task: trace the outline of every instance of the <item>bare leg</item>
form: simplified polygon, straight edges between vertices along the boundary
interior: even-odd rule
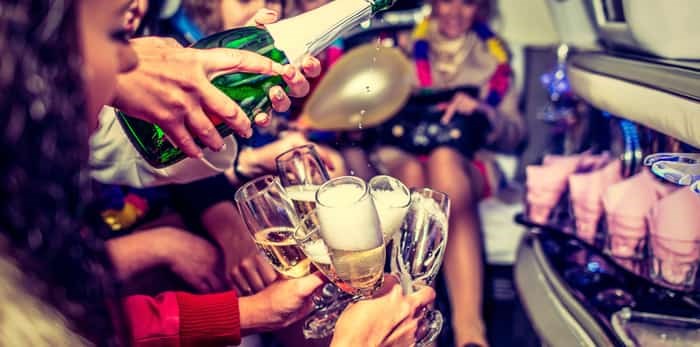
[[[482,234],[477,205],[477,193],[480,186],[465,169],[467,163],[461,154],[451,148],[437,148],[431,155],[427,166],[429,186],[448,194],[451,200],[451,209],[448,241],[443,268],[452,310],[452,324],[455,336],[455,345],[460,346],[472,342],[486,346],[485,330],[481,315],[483,282],[482,243]]]
[[[378,150],[375,154],[381,165],[384,173],[395,177],[402,181],[407,186],[410,188],[417,187],[424,187],[427,183],[423,166],[414,156],[396,148],[392,147],[385,147]]]

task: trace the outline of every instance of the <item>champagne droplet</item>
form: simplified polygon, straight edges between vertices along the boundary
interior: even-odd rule
[[[358,128],[361,129],[362,129],[362,120],[365,114],[366,114],[366,109],[365,111],[364,109],[360,111],[360,118],[358,124]]]

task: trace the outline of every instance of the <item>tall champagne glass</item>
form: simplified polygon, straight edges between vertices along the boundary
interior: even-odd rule
[[[450,201],[446,194],[427,188],[412,190],[411,200],[402,229],[395,241],[393,256],[397,258],[391,262],[393,268],[392,272],[398,275],[405,293],[410,293],[422,286],[432,286],[443,260],[447,239]],[[443,318],[438,310],[425,310],[416,346],[425,346],[435,340],[442,328]]]
[[[276,161],[277,172],[281,183],[292,201],[300,220],[316,208],[315,196],[318,189],[321,185],[330,179],[329,174],[314,145],[308,144],[295,147],[278,155]],[[325,312],[343,292],[332,283],[328,283],[314,293],[313,300],[317,309],[307,321],[304,332],[306,338],[322,338],[332,331],[335,321],[327,324],[330,312]],[[323,272],[323,263],[311,262]]]
[[[282,185],[291,199],[300,218],[309,212],[315,209],[316,205],[315,200],[315,194],[319,187],[330,179],[330,177],[322,160],[312,144],[295,147],[279,155],[276,159],[277,172]]]
[[[310,271],[310,262],[294,240],[293,234],[298,224],[298,218],[291,200],[286,194],[278,179],[270,175],[266,175],[251,181],[239,188],[235,195],[235,202],[244,221],[257,246],[265,255],[275,269],[281,274],[287,277],[296,278],[306,276]]]
[[[404,221],[411,199],[411,193],[407,187],[399,180],[393,177],[384,175],[380,175],[372,178],[368,184],[371,196],[377,211],[382,231],[384,238],[387,243],[400,228]]]
[[[317,211],[313,210],[304,216],[294,234],[295,240],[315,267],[321,271],[327,279],[336,284],[345,288],[345,292],[353,292],[352,288],[348,286],[338,278],[336,271],[331,260],[329,251],[327,246],[320,234],[320,223]],[[339,315],[349,303],[354,299],[350,294],[340,295],[332,295],[336,293],[328,293],[328,295],[321,296],[327,301],[322,302],[323,307],[317,309],[305,322],[303,328],[303,333],[306,338],[323,338],[329,336],[333,333],[334,327]],[[323,289],[324,292],[335,290],[326,286]],[[331,284],[330,284],[334,288],[338,288]]]
[[[317,192],[316,197],[321,236],[328,247],[331,260],[342,289],[348,289],[350,294],[369,297],[382,285],[385,256],[385,248],[378,215],[366,184],[361,178],[349,176],[343,176],[331,180],[322,185]]]

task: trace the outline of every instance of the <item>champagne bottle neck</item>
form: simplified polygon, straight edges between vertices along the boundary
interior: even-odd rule
[[[354,27],[367,19],[374,13],[387,7],[392,4],[394,0],[376,0],[371,2],[367,0],[334,0],[326,5],[294,17],[266,26],[275,43],[275,47],[283,51],[291,63],[298,66],[305,55],[315,55],[321,52],[346,31]]]

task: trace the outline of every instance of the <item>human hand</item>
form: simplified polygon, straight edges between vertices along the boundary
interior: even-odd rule
[[[119,76],[114,106],[133,116],[158,124],[166,133],[176,146],[189,156],[196,157],[201,155],[201,149],[195,144],[193,136],[198,138],[208,147],[214,150],[220,150],[224,143],[214,126],[211,119],[224,121],[240,136],[249,137],[252,133],[250,121],[238,105],[209,82],[218,75],[235,72],[246,72],[273,75],[281,75],[289,87],[290,95],[302,96],[308,93],[309,85],[302,73],[292,66],[283,66],[265,57],[249,51],[221,48],[204,50],[183,47],[171,39],[147,37],[132,40],[131,44],[139,58],[139,65],[134,71]],[[269,96],[274,109],[281,111],[288,109],[290,102],[280,85],[269,89]],[[320,64],[315,60],[310,60],[304,70],[311,75],[320,73]],[[267,114],[260,114],[255,117],[256,123],[264,125],[270,120]]]
[[[262,28],[279,20],[279,12],[264,8],[257,11],[255,15],[246,23],[246,26],[254,26]],[[318,77],[321,72],[321,64],[319,60],[312,56],[306,56],[302,61],[301,67],[305,76],[312,78]],[[297,97],[302,97],[309,93],[309,88],[303,89],[301,93],[293,94],[291,95]],[[288,97],[282,105],[285,110],[289,108],[290,104]],[[267,117],[267,121],[262,126],[266,126],[269,122],[270,117]],[[279,90],[275,90],[276,93],[282,91],[280,87],[272,87],[275,88],[279,88]]]
[[[290,132],[271,143],[261,147],[240,152],[239,165],[238,170],[249,176],[253,176],[265,173],[272,173],[276,172],[276,159],[278,155],[295,147],[313,143],[309,141],[300,132]],[[329,171],[334,169],[330,154],[320,146],[314,146]]]
[[[435,297],[435,291],[429,287],[425,287],[416,292],[405,296],[395,276],[385,274],[384,285],[372,299],[360,301],[350,304],[340,316],[336,324],[331,346],[335,347],[364,345],[365,346],[405,346],[415,344],[418,328],[422,315],[422,309],[431,303]]]
[[[157,240],[152,244],[156,246],[156,251],[173,272],[200,292],[206,293],[224,289],[223,283],[220,279],[217,269],[217,257],[218,253],[217,249],[204,239],[196,236],[186,231],[175,228],[170,227],[166,228],[160,228],[156,231],[157,235]]]
[[[243,297],[239,299],[241,331],[242,335],[247,335],[255,333],[276,330],[287,326],[307,316],[314,308],[312,297],[314,291],[325,282],[319,274],[315,273],[298,279],[287,279],[279,280],[255,295]]]
[[[474,98],[469,95],[462,92],[457,92],[449,103],[446,103],[439,106],[439,109],[446,111],[441,119],[441,123],[445,124],[449,123],[456,113],[464,114],[465,115],[469,115],[476,111],[481,105],[480,101]]]
[[[230,276],[231,284],[243,295],[250,295],[259,292],[277,280],[278,275],[265,256],[260,253],[256,250],[238,259],[230,268]]]
[[[262,255],[250,236],[237,208],[229,200],[212,205],[201,213],[201,222],[204,227],[221,248],[224,258],[224,264],[227,274],[228,285],[235,288],[240,295],[251,295],[263,289],[275,281],[278,277],[277,273],[264,255]]]

